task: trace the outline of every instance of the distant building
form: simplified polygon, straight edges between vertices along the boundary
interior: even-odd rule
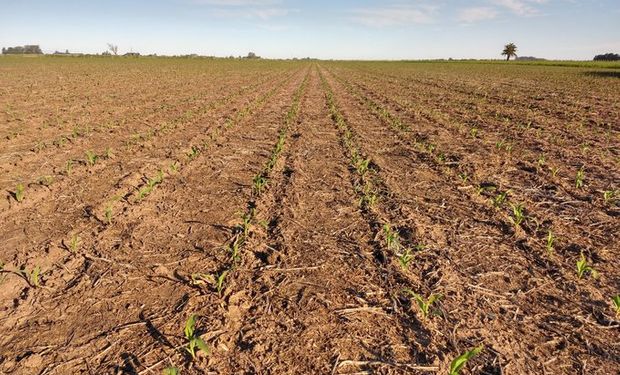
[[[139,57],[140,55],[140,53],[136,52],[130,52],[126,53],[122,56],[131,57]]]

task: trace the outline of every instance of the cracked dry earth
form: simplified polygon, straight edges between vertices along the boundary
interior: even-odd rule
[[[454,359],[478,346],[483,349],[465,363],[462,374],[616,374],[620,365],[620,318],[611,299],[620,293],[620,218],[620,80],[608,71],[594,68],[504,64],[446,63],[315,62],[156,59],[16,58],[0,58],[0,187],[5,197],[0,203],[0,374],[162,374],[174,367],[182,374],[447,374]],[[196,316],[195,334],[208,346],[190,355],[184,329],[189,317]],[[583,258],[590,268],[579,276],[575,264]]]

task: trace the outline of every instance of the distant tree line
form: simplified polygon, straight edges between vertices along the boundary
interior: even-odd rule
[[[2,48],[2,54],[44,54],[39,46],[40,45],[27,45],[23,46],[18,46],[14,47]]]
[[[620,55],[618,54],[610,53],[606,53],[608,54],[604,54],[596,55],[593,60],[596,61],[620,61]]]

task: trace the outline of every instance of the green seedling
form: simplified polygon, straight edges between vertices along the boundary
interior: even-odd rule
[[[173,173],[177,173],[179,171],[179,167],[180,167],[179,163],[175,161],[175,162],[170,165],[170,171]]]
[[[522,224],[525,218],[524,209],[523,205],[521,204],[511,205],[513,215],[511,219],[516,227]]]
[[[505,191],[505,192],[499,194],[492,198],[493,204],[496,208],[498,208],[502,206],[505,202],[507,198],[507,193],[508,195],[509,191]]]
[[[79,245],[79,241],[80,241],[79,237],[75,234],[75,236],[74,234],[69,242],[69,249],[72,253],[76,253]]]
[[[543,167],[545,165],[546,161],[544,154],[541,154],[538,159],[537,162],[537,163],[539,167]]]
[[[612,302],[614,306],[617,318],[618,317],[620,317],[620,295],[615,295],[617,296],[612,297]]]
[[[213,276],[208,274],[202,273],[193,273],[195,274],[191,274],[191,285],[198,286],[200,286],[208,284],[213,284],[214,280]]]
[[[386,239],[386,246],[389,250],[393,250],[397,251],[400,247],[400,240],[398,232],[393,230],[392,229],[390,225],[386,223],[383,227],[383,231]]]
[[[108,225],[109,225],[112,223],[113,213],[112,208],[111,206],[107,206],[105,209],[105,218]]]
[[[163,172],[164,171],[160,170],[157,176],[153,178],[149,178],[146,185],[139,189],[138,194],[138,200],[142,200],[143,198],[151,193],[155,187],[163,181]]]
[[[467,361],[477,355],[483,350],[484,346],[481,345],[464,353],[455,359],[451,362],[449,371],[448,375],[459,375],[464,366],[466,365]]]
[[[598,277],[598,272],[589,265],[588,266],[587,260],[583,252],[581,252],[580,260],[576,262],[576,265],[578,277],[580,279],[583,277],[586,272],[588,272],[592,275],[593,279]]]
[[[461,179],[463,183],[467,183],[469,179],[469,175],[465,172],[461,173],[460,172],[459,176]]]
[[[255,195],[259,195],[260,194],[267,183],[267,179],[261,172],[254,177],[253,182],[253,191]]]
[[[197,358],[196,357],[196,349],[202,350],[205,354],[209,355],[209,349],[207,345],[197,333],[195,330],[196,320],[196,315],[191,315],[186,322],[184,330],[185,336],[188,342],[186,349],[193,359]]]
[[[35,268],[28,272],[25,268],[19,272],[26,280],[30,285],[32,287],[38,287],[40,286],[40,282],[41,270],[40,266],[36,266]]]
[[[14,194],[14,196],[17,202],[22,202],[24,198],[25,189],[24,185],[20,183],[20,184],[17,185]]]
[[[67,176],[70,176],[72,173],[73,165],[73,161],[68,159],[65,165],[65,171]]]
[[[438,300],[442,296],[439,294],[432,294],[425,300],[421,295],[417,294],[410,290],[406,288],[405,292],[412,296],[415,300],[422,313],[423,318],[427,318],[428,314],[429,314],[431,305]]]
[[[552,176],[552,177],[556,177],[560,169],[559,167],[554,167],[550,168],[550,169]]]
[[[585,171],[583,165],[577,172],[575,180],[575,184],[576,188],[580,189],[581,188],[584,186],[585,175]]]
[[[553,252],[554,248],[554,244],[556,240],[556,239],[552,232],[549,229],[548,234],[546,240],[546,249],[548,254],[551,255]]]
[[[87,151],[86,152],[86,157],[87,163],[90,167],[91,166],[95,165],[96,161],[97,161],[98,157],[95,153],[89,150]]]
[[[229,270],[226,270],[224,271],[216,277],[216,289],[219,295],[221,296],[223,290],[224,284],[225,279],[229,272]]]
[[[250,228],[252,219],[254,216],[254,209],[252,208],[246,213],[242,215],[242,223],[241,227],[243,234],[244,237],[247,237],[249,233]]]
[[[605,191],[603,192],[603,196],[605,204],[609,204],[615,202],[616,199],[618,194],[618,191],[614,190],[608,190],[610,191]]]
[[[236,263],[240,260],[240,247],[244,241],[242,237],[237,236],[234,240],[229,246],[229,248],[231,255],[231,260]]]
[[[364,176],[368,170],[371,159],[369,158],[370,159],[361,160],[356,163],[356,167],[357,171],[360,176]]]
[[[198,147],[193,145],[188,153],[188,157],[190,160],[194,159],[198,155],[200,151]]]
[[[479,129],[476,127],[472,127],[470,131],[470,136],[471,134],[472,138],[477,138]]]
[[[413,256],[410,249],[409,248],[405,248],[404,252],[398,256],[399,264],[400,262],[401,267],[405,269],[408,268],[408,264],[413,260]]]
[[[179,369],[175,367],[168,367],[163,370],[163,375],[179,375],[180,373]]]

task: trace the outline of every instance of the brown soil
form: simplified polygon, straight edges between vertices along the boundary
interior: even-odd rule
[[[166,367],[178,367],[182,374],[446,374],[453,359],[482,343],[485,349],[466,364],[463,374],[614,374],[620,364],[620,321],[610,297],[620,294],[619,195],[619,80],[588,75],[580,68],[501,66],[436,64],[423,67],[376,63],[206,62],[60,59],[17,64],[0,60],[0,143],[0,186],[6,197],[0,204],[0,374],[161,374]],[[197,332],[210,348],[190,357],[183,329],[187,318],[197,315]],[[440,295],[425,317],[413,295]],[[578,277],[575,265],[582,253],[597,273]],[[526,219],[516,225],[513,207],[522,204]],[[585,173],[583,186],[576,187],[575,179],[581,167]],[[16,185],[24,184],[24,199],[17,202]],[[389,227],[399,240],[389,244],[385,229]],[[86,160],[86,150],[99,156],[92,166]],[[554,236],[553,246],[547,247],[549,232]],[[492,202],[505,191],[505,200]]]

